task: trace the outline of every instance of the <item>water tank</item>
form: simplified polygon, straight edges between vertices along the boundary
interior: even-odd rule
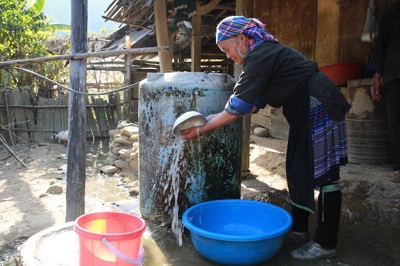
[[[143,217],[153,221],[165,221],[171,218],[172,209],[178,207],[180,216],[188,208],[198,203],[215,199],[240,198],[240,192],[242,129],[242,118],[216,130],[206,133],[196,140],[184,140],[172,134],[173,124],[178,117],[187,111],[197,111],[206,116],[221,112],[232,92],[235,81],[230,75],[216,73],[180,72],[170,72],[168,73],[149,73],[139,86],[139,105],[138,110],[139,132],[139,176],[140,210]]]

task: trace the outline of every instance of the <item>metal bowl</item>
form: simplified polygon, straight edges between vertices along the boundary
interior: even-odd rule
[[[190,111],[183,114],[177,118],[173,126],[173,134],[177,136],[180,136],[180,131],[191,128],[192,127],[200,127],[206,124],[207,123],[207,119],[200,113],[196,111]]]

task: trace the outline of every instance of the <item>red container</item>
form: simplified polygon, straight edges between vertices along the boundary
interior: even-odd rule
[[[361,79],[362,67],[362,63],[356,62],[350,62],[348,63],[342,63],[324,66],[319,68],[319,69],[327,75],[337,86],[342,86],[347,85],[347,80],[352,80]]]
[[[96,212],[83,215],[77,218],[75,224],[75,230],[79,237],[80,255],[80,266],[86,266],[90,265],[99,266],[126,266],[141,265],[143,262],[143,250],[141,246],[141,237],[146,229],[144,220],[136,216],[127,213],[117,212]]]

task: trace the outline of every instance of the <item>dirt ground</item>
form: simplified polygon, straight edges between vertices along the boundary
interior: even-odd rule
[[[11,147],[16,154],[29,168],[22,166],[4,147],[0,147],[0,265],[5,265],[15,253],[16,248],[31,236],[49,227],[65,223],[65,171],[67,147],[60,143],[45,143],[40,145],[36,144],[16,145]],[[342,168],[341,181],[343,196],[341,231],[338,252],[339,260],[318,265],[357,265],[359,261],[364,264],[370,262],[374,265],[399,265],[400,258],[398,254],[400,234],[399,224],[400,216],[400,184],[390,182],[386,178],[391,169],[391,165],[372,165],[350,164]],[[262,138],[252,135],[250,147],[250,175],[242,179],[242,198],[270,202],[289,210],[287,200],[287,187],[285,177],[285,161],[286,141],[272,138]],[[123,199],[138,192],[136,180],[124,181],[123,175],[117,175],[113,178],[107,177],[109,196],[96,192],[101,184],[90,187],[93,182],[87,186],[86,200],[88,205],[87,212],[96,209],[96,204],[101,205],[98,201],[111,201],[119,198]],[[87,171],[97,172],[97,167],[102,166],[100,158],[106,158],[107,148],[104,142],[101,157],[96,152],[88,153],[94,168]],[[352,242],[362,243],[353,247]],[[344,255],[340,261],[340,251]],[[114,184],[112,189],[108,184]],[[276,263],[276,265],[289,265]]]

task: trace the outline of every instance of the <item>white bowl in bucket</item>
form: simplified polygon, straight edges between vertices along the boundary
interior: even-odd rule
[[[256,265],[267,261],[277,254],[281,247],[284,239],[285,234],[289,231],[292,225],[292,219],[289,213],[285,210],[272,204],[249,200],[231,199],[225,200],[217,200],[201,203],[191,207],[184,212],[182,220],[184,225],[190,232],[192,242],[197,251],[203,256],[208,259],[223,265]]]

